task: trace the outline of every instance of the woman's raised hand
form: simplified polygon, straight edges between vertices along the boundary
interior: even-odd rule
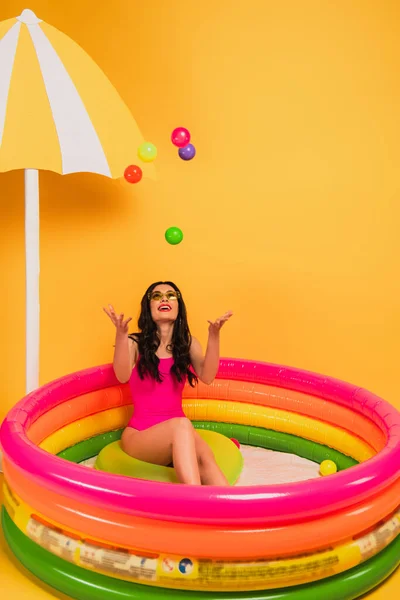
[[[128,334],[129,330],[128,325],[132,318],[132,316],[124,320],[124,314],[117,315],[112,305],[109,305],[108,311],[104,306],[103,309],[104,311],[113,323],[116,328],[117,334]]]
[[[229,311],[214,321],[208,320],[209,326],[209,333],[211,334],[215,334],[219,333],[220,330],[223,325],[232,317],[233,313],[232,311]]]

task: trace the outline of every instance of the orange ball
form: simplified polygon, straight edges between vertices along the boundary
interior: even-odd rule
[[[130,183],[138,183],[142,178],[143,174],[141,168],[135,165],[130,165],[125,169],[124,176],[126,180]]]

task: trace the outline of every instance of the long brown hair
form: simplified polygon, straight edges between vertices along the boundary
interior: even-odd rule
[[[187,319],[187,310],[179,288],[172,281],[159,281],[150,285],[143,296],[141,302],[141,312],[138,321],[139,332],[129,335],[138,344],[139,358],[136,367],[141,380],[147,374],[160,383],[162,379],[159,369],[160,360],[156,354],[160,341],[156,325],[151,316],[150,299],[152,291],[159,285],[168,285],[178,293],[178,315],[174,325],[171,343],[171,349],[174,360],[171,371],[180,383],[187,377],[190,385],[193,387],[199,381],[192,368],[190,356],[190,349],[192,338]]]

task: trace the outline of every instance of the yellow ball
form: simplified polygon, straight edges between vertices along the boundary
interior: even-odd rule
[[[337,472],[337,466],[333,461],[329,460],[324,460],[320,465],[320,475],[325,476],[333,474]]]
[[[154,160],[157,156],[157,149],[155,145],[149,142],[145,142],[140,145],[140,146],[138,150],[138,154],[139,158],[145,162],[150,162]]]

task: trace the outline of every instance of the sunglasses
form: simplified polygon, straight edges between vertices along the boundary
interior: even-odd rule
[[[179,300],[177,299],[181,297],[179,292],[174,290],[175,291],[169,290],[171,291],[164,292],[158,291],[154,291],[148,294],[148,299],[154,301],[161,301],[164,297],[169,301],[174,301]]]

